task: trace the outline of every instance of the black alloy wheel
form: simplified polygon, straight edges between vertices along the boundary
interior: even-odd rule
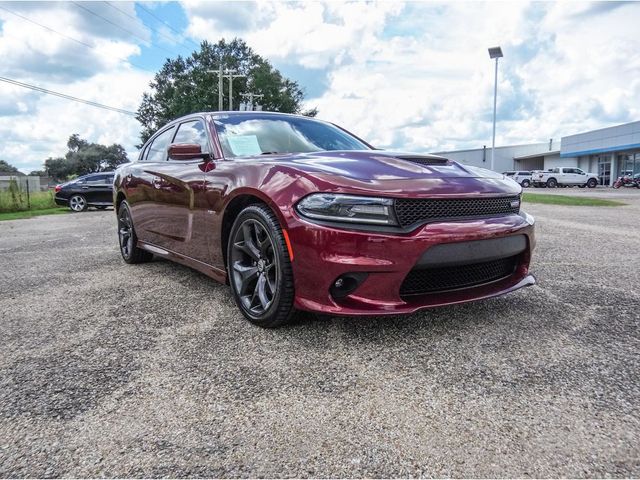
[[[251,205],[243,210],[235,220],[229,239],[227,256],[228,262],[229,282],[231,286],[235,301],[246,318],[253,323],[262,327],[273,328],[288,322],[294,313],[293,303],[294,293],[292,269],[287,248],[278,220],[268,207],[261,205]]]
[[[126,201],[123,201],[119,207],[118,216],[118,234],[120,250],[123,259],[126,263],[133,264],[147,262],[151,260],[153,256],[150,252],[142,249],[137,246],[137,238],[134,227],[129,207]]]
[[[592,178],[588,180],[587,185],[588,188],[594,188],[596,187],[598,182],[597,181],[595,178]]]

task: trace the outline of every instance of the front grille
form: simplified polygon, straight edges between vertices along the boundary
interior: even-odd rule
[[[401,226],[405,227],[420,223],[438,219],[452,219],[518,213],[520,209],[520,198],[516,196],[494,197],[485,198],[481,197],[459,199],[396,199],[395,204],[396,215]]]
[[[409,272],[402,284],[400,290],[400,296],[432,293],[471,287],[495,281],[513,274],[518,264],[519,255],[511,257],[471,264],[424,269],[415,269]]]

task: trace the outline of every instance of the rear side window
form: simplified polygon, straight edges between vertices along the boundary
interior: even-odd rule
[[[142,161],[151,162],[162,162],[167,160],[167,149],[175,131],[175,127],[171,127],[171,128],[163,132],[156,137],[149,146],[147,155]]]
[[[203,153],[209,153],[209,148],[205,125],[201,120],[195,120],[180,124],[173,143],[178,144],[195,144],[200,145]]]
[[[102,184],[106,183],[106,181],[107,175],[93,175],[91,176],[86,178],[86,183],[93,184]]]

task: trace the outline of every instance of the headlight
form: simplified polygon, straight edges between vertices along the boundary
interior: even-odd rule
[[[297,204],[297,210],[301,215],[309,218],[328,221],[384,225],[397,225],[393,209],[393,200],[385,198],[365,197],[350,195],[323,193],[318,193],[307,196]]]

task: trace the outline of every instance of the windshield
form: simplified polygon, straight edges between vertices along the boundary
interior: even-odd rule
[[[298,153],[334,150],[366,150],[371,149],[367,145],[340,129],[330,124],[307,118],[301,117],[259,114],[242,114],[240,115],[221,115],[214,117],[216,128],[225,157],[235,157],[268,154]]]

